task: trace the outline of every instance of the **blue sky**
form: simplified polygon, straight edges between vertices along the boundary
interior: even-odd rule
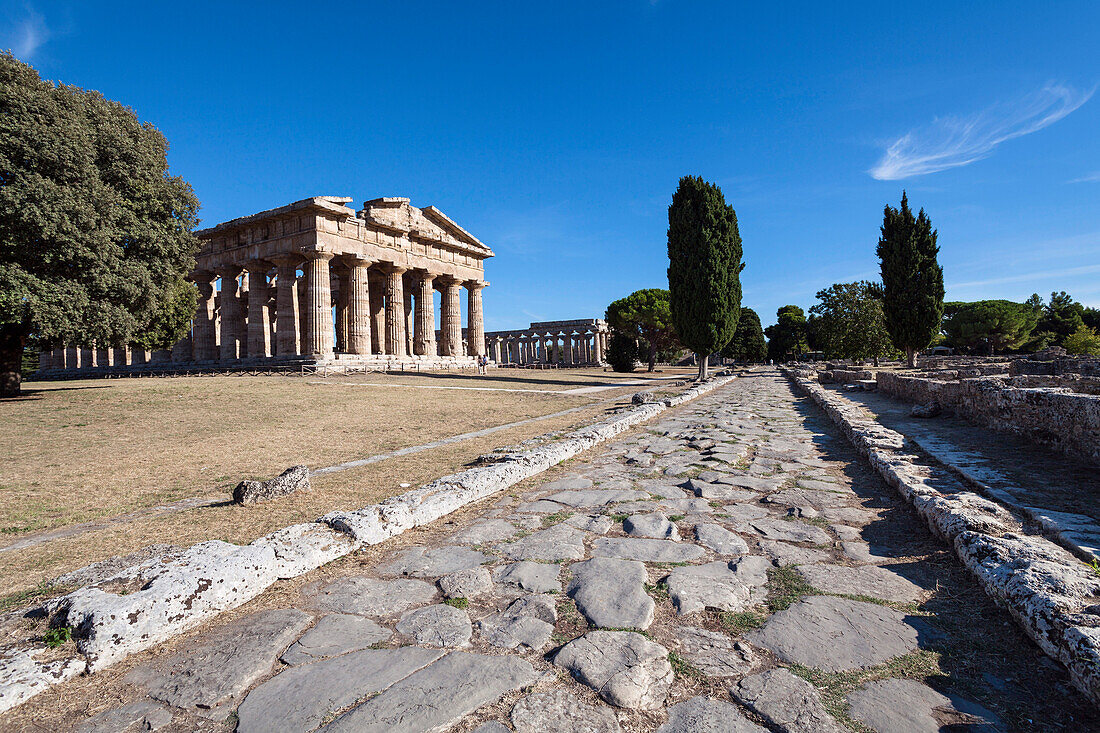
[[[400,3],[311,7],[300,3],[0,3],[0,43],[49,78],[96,89],[129,105],[167,135],[172,171],[189,179],[202,202],[205,226],[312,195],[409,197],[415,205],[436,205],[494,249],[485,296],[487,329],[521,327],[529,321],[601,316],[608,302],[641,287],[665,287],[667,207],[679,176],[695,173],[719,184],[738,214],[744,246],[743,300],[769,324],[781,304],[813,305],[815,292],[831,283],[878,276],[874,250],[884,203],[897,204],[904,187],[938,226],[948,299],[1022,298],[1064,289],[1086,304],[1100,307],[1100,98],[1093,97],[1100,80],[1100,2],[1078,2],[858,3],[637,2],[593,3]]]

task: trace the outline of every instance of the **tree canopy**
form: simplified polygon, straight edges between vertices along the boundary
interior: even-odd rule
[[[796,305],[784,305],[777,310],[777,323],[768,327],[764,331],[768,338],[767,355],[769,359],[778,362],[788,361],[797,357],[808,350],[807,333],[807,323],[804,311]]]
[[[665,352],[680,347],[671,319],[669,291],[664,289],[643,289],[635,292],[624,298],[614,301],[608,306],[605,316],[609,326],[627,336],[645,341],[648,347],[648,371],[654,371],[659,352]]]
[[[759,317],[753,309],[742,306],[734,336],[721,352],[722,357],[745,362],[761,362],[767,357],[767,346]]]
[[[735,211],[726,202],[720,188],[694,175],[681,178],[668,211],[669,218],[668,239],[670,307],[672,322],[682,344],[696,353],[699,363],[699,379],[706,378],[708,356],[723,348],[733,336],[740,312],[741,292],[740,280],[742,248]]]
[[[915,354],[929,345],[940,329],[943,312],[944,285],[942,268],[938,263],[937,234],[923,208],[915,218],[909,207],[904,191],[899,210],[885,205],[880,239],[877,246],[884,294],[883,305],[887,330],[895,346],[906,353],[909,366],[915,366]]]
[[[813,329],[816,347],[822,350],[829,358],[866,359],[877,359],[889,356],[895,351],[886,326],[882,303],[882,289],[878,284],[865,281],[838,283],[818,292],[816,296],[819,302],[810,308],[810,312],[814,318]]]
[[[1064,344],[1067,353],[1083,355],[1100,356],[1100,337],[1095,330],[1083,324],[1072,333],[1065,339]]]
[[[634,337],[626,335],[617,330],[612,330],[606,357],[614,372],[633,372],[638,355],[637,345]]]
[[[1037,313],[1032,306],[1005,300],[984,300],[973,302],[951,302],[944,305],[943,329],[947,344],[957,349],[980,350],[991,355],[996,351],[1015,350],[1026,344],[1037,323]]]
[[[199,243],[191,232],[197,221],[198,202],[187,182],[168,173],[165,137],[149,123],[140,123],[133,111],[95,92],[42,80],[34,69],[6,53],[0,54],[0,372],[0,394],[19,393],[18,362],[27,339],[43,347],[64,343],[110,345],[136,344],[148,348],[168,348],[184,334],[195,309],[195,288],[184,279],[191,273]]]

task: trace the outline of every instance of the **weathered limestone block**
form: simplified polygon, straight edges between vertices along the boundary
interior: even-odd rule
[[[36,658],[42,649],[20,649],[4,653],[0,658],[0,713],[18,705],[54,684],[67,680],[83,672],[87,665],[83,659],[70,658],[49,662],[41,662]]]
[[[663,705],[674,678],[667,649],[634,632],[592,631],[568,643],[553,657],[554,664],[569,670],[576,679],[596,690],[600,697],[612,705],[630,709],[655,710]]]
[[[301,465],[297,465],[287,469],[278,476],[267,481],[262,482],[247,480],[240,482],[233,491],[233,499],[235,503],[244,505],[264,502],[283,497],[299,491],[307,491],[311,490],[308,467]]]

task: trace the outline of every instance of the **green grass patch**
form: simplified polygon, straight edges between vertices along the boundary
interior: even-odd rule
[[[61,647],[72,639],[72,627],[68,626],[61,626],[63,627],[50,628],[45,631],[43,635],[43,640],[49,648],[54,649]]]
[[[770,612],[784,611],[804,596],[817,593],[816,589],[811,585],[796,571],[794,566],[787,566],[782,568],[768,570],[767,598],[766,603]]]
[[[546,516],[541,519],[543,528],[549,527],[562,522],[573,516],[573,512],[566,511],[562,510]]]
[[[6,612],[32,603],[61,595],[72,590],[72,586],[56,585],[43,581],[33,588],[16,592],[0,597],[0,612]]]
[[[682,514],[677,514],[669,516],[669,522],[677,522],[685,519],[686,515]]]
[[[677,678],[684,678],[702,681],[706,680],[706,675],[699,669],[683,658],[675,651],[668,652],[668,659]]]
[[[719,619],[723,627],[732,634],[740,635],[752,629],[762,626],[767,617],[765,614],[753,611],[744,611],[740,612],[724,612],[720,614]]]
[[[469,600],[464,597],[456,597],[444,600],[444,604],[460,609],[467,609],[469,606]]]

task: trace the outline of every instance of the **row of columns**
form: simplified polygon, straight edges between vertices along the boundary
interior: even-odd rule
[[[574,365],[604,362],[609,336],[606,331],[588,331],[579,333],[565,332],[534,334],[524,334],[513,336],[491,336],[488,341],[492,360],[498,363],[526,364],[539,363]]]

